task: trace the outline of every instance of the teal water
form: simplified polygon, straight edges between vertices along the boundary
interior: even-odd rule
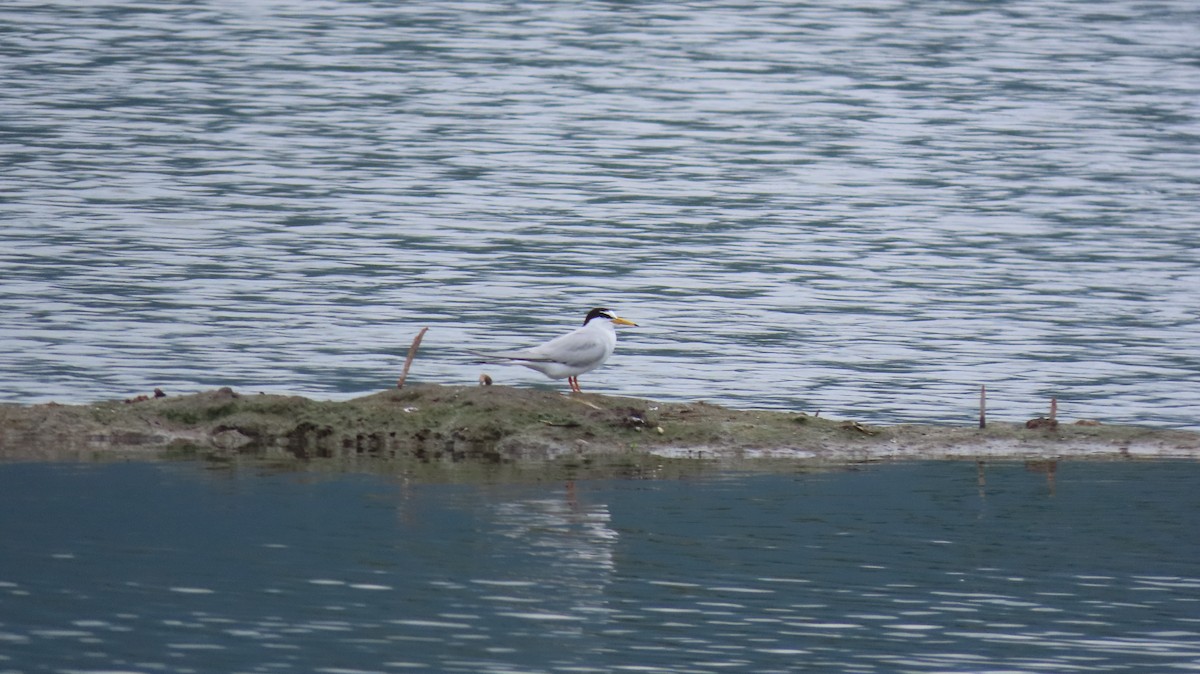
[[[981,483],[975,463],[944,462],[785,475],[736,474],[674,481],[600,481],[514,485],[420,484],[398,476],[285,473],[181,464],[0,465],[0,672],[831,672],[1168,672],[1200,667],[1200,495],[1196,463],[1063,463],[1052,477],[1016,463],[987,466]]]
[[[302,2],[68,3],[15,0],[0,5],[0,307],[0,400],[75,402],[224,387],[341,398],[390,386],[416,331],[430,326],[413,380],[473,384],[481,371],[462,350],[533,344],[576,325],[590,306],[610,306],[644,326],[626,333],[610,365],[583,378],[586,391],[797,410],[882,422],[971,420],[979,384],[989,385],[994,418],[1028,419],[1057,395],[1063,416],[1196,428],[1200,409],[1200,228],[1196,227],[1200,169],[1200,67],[1195,50],[1200,11],[1193,1],[867,3],[392,3],[340,0]],[[489,371],[501,383],[546,385],[537,373],[504,366]]]

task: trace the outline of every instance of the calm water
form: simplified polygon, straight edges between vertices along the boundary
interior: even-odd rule
[[[1063,463],[1053,481],[1018,464],[990,466],[981,487],[974,463],[884,465],[858,471],[766,476],[737,475],[680,481],[602,481],[506,486],[415,484],[387,476],[274,474],[183,465],[1,465],[0,474],[0,672],[755,672],[1184,672],[1200,667],[1200,494],[1200,463]]]
[[[584,377],[584,389],[670,400],[704,399],[737,406],[797,409],[877,421],[970,421],[979,383],[989,384],[995,418],[1029,418],[1058,395],[1064,416],[1200,428],[1200,58],[1200,6],[1192,0],[799,3],[449,2],[401,3],[337,0],[292,2],[80,3],[9,0],[0,7],[0,308],[0,400],[81,402],[164,390],[179,394],[223,385],[337,398],[390,386],[418,328],[432,327],[412,377],[445,383],[474,383],[480,372],[461,349],[517,346],[542,340],[578,323],[588,308],[604,304],[637,321],[608,367]],[[503,366],[490,373],[504,384],[543,385],[538,374]]]

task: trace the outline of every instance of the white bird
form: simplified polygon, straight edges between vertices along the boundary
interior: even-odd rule
[[[512,362],[540,372],[553,379],[567,378],[572,392],[582,393],[577,377],[602,365],[612,354],[616,345],[616,334],[614,326],[637,326],[634,322],[616,316],[607,308],[595,308],[588,313],[582,327],[535,347],[518,350],[491,352],[470,352],[494,362]]]

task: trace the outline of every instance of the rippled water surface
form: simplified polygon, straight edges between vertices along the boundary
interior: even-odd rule
[[[296,474],[207,469],[194,465],[2,465],[0,472],[0,672],[382,672],[413,671],[496,672],[1157,672],[1194,670],[1200,663],[1200,498],[1197,463],[1064,464],[1051,474],[1045,465],[976,466],[966,462],[880,466],[863,470],[771,476],[735,475],[672,481],[589,481],[505,486],[421,484],[390,476]]]
[[[801,409],[882,421],[971,419],[978,384],[989,384],[995,415],[1027,419],[1057,395],[1064,415],[1197,428],[1200,423],[1200,64],[1196,51],[1200,6],[1191,0],[1086,2],[638,3],[297,2],[77,3],[9,1],[0,6],[0,88],[0,399],[22,402],[126,397],[160,387],[175,394],[217,386],[341,397],[389,386],[416,331],[431,327],[412,377],[445,383],[473,383],[481,371],[461,349],[522,346],[566,330],[594,305],[611,306],[643,326],[627,332],[609,366],[583,377],[588,390],[673,400],[702,398],[735,406]],[[499,382],[543,385],[538,374],[505,366],[490,371]]]

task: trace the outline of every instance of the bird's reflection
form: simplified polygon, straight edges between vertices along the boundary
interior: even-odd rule
[[[510,542],[512,546],[498,545],[492,552],[511,563],[522,557],[520,567],[537,581],[533,589],[539,598],[557,604],[556,610],[570,612],[597,608],[604,603],[606,589],[615,570],[615,549],[619,535],[611,526],[611,515],[607,503],[590,502],[572,482],[568,482],[562,492],[549,497],[508,500],[493,506],[494,523],[500,540]]]

